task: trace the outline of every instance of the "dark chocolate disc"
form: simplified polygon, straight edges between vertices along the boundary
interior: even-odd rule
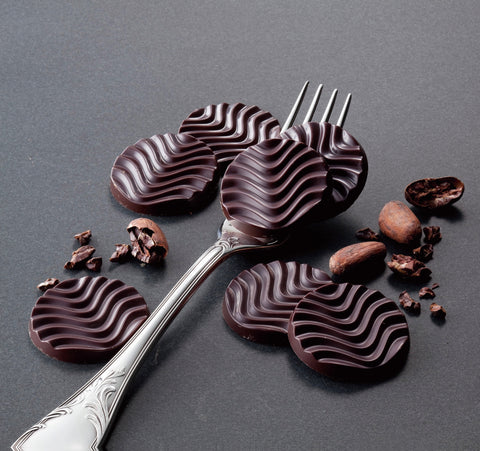
[[[409,334],[407,322],[403,314],[392,300],[386,298],[379,291],[367,289],[364,285],[338,284],[331,283],[308,293],[296,306],[289,321],[288,332],[289,341],[295,353],[303,362],[316,371],[331,378],[354,381],[369,381],[393,375],[405,361],[409,348]]]
[[[66,280],[49,289],[37,301],[32,311],[29,327],[30,337],[37,348],[49,356],[62,361],[80,363],[92,363],[106,360],[113,356],[128,340],[147,318],[149,314],[147,306],[143,298],[136,289],[118,280],[88,276],[77,279]]]
[[[225,294],[222,307],[224,319],[231,329],[244,338],[257,342],[271,344],[288,344],[287,336],[288,320],[296,305],[306,293],[326,283],[331,283],[330,277],[323,271],[305,264],[301,264],[293,261],[289,262],[274,261],[268,264],[258,264],[252,268],[242,272],[230,282]]]
[[[332,217],[344,211],[352,205],[363,189],[367,178],[368,168],[367,158],[362,147],[353,136],[340,127],[326,122],[311,122],[293,127],[282,133],[281,137],[288,138],[302,142],[319,152],[328,165],[331,176],[332,192],[329,203],[316,211],[319,219]]]
[[[211,149],[207,145],[193,137],[186,134],[167,134],[153,136],[148,139],[141,139],[135,145],[127,147],[116,159],[110,175],[110,186],[113,196],[124,206],[136,212],[155,215],[190,212],[199,208],[212,198],[215,191],[218,177],[216,160]]]
[[[234,226],[245,233],[258,236],[287,230],[305,219],[312,209],[321,202],[328,185],[327,179],[328,173],[327,166],[317,152],[300,142],[276,138],[264,141],[243,151],[227,169],[221,185],[221,202],[224,213]]]
[[[225,103],[211,105],[194,111],[182,122],[179,131],[187,133],[204,142],[211,147],[217,159],[218,164],[224,169],[240,152],[261,141],[276,136],[280,133],[280,124],[269,112],[262,110],[256,106],[247,106],[241,103],[229,104]]]

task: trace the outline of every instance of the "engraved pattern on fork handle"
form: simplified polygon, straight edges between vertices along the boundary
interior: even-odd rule
[[[204,252],[177,283],[142,326],[128,342],[95,376],[63,403],[24,433],[12,446],[13,451],[28,450],[48,451],[99,450],[117,411],[128,383],[146,354],[186,303],[190,297],[214,268],[233,252],[250,247],[259,247],[259,245],[242,245],[238,238],[231,236],[224,236]]]

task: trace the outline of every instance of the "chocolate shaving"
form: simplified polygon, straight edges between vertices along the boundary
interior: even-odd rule
[[[426,267],[424,263],[410,256],[405,255],[401,254],[393,254],[390,262],[387,262],[388,267],[395,273],[405,278],[418,279],[423,279],[429,277],[431,273],[430,269]]]
[[[40,291],[45,291],[55,286],[60,282],[59,279],[55,278],[48,278],[43,282],[37,285],[37,289],[42,290]]]
[[[70,261],[66,262],[64,266],[65,269],[77,269],[83,267],[85,263],[91,256],[96,250],[92,245],[86,245],[79,248],[73,252]]]
[[[379,241],[379,235],[371,229],[367,227],[361,229],[356,232],[356,236],[359,240],[366,241]]]
[[[399,301],[401,305],[405,310],[410,312],[412,313],[419,314],[421,309],[421,307],[420,303],[416,301],[409,295],[407,291],[404,291],[400,293],[399,297]]]
[[[78,240],[80,245],[82,246],[88,244],[90,241],[92,235],[91,230],[87,230],[78,234],[74,235],[74,239]]]
[[[433,257],[433,245],[429,243],[416,248],[412,251],[414,257],[424,262],[425,262],[429,260]]]
[[[423,228],[424,236],[424,241],[433,245],[437,243],[441,240],[442,236],[440,232],[440,227],[436,226],[429,226]]]
[[[131,246],[127,244],[116,244],[116,249],[114,253],[112,255],[109,260],[112,262],[117,262],[122,263],[130,259],[131,253]]]

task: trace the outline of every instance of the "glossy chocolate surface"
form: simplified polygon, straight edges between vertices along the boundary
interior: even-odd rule
[[[216,188],[217,176],[217,165],[212,150],[202,142],[186,134],[168,134],[162,135],[155,135],[150,138],[139,140],[135,145],[127,147],[116,159],[110,174],[110,186],[113,196],[124,206],[138,213],[157,215],[188,212],[198,209],[212,198]]]
[[[143,298],[136,289],[123,283],[119,280],[88,276],[82,278],[65,280],[47,291],[37,301],[32,311],[29,326],[30,337],[37,348],[49,356],[62,361],[78,363],[92,363],[107,360],[129,339],[150,314]]]
[[[182,122],[179,131],[187,133],[206,143],[213,151],[220,166],[224,168],[241,152],[249,147],[269,138],[277,136],[280,132],[280,124],[269,112],[262,110],[256,106],[247,106],[241,103],[229,104],[225,103],[211,105],[195,110]]]
[[[239,230],[252,235],[259,235],[283,232],[306,219],[311,211],[323,201],[325,192],[328,188],[328,169],[322,158],[311,148],[300,142],[277,138],[264,141],[243,151],[226,170],[221,186],[221,201],[224,214]]]
[[[222,306],[223,316],[230,328],[242,337],[252,341],[269,344],[288,344],[287,332],[288,326],[288,320],[298,302],[310,291],[326,283],[331,283],[330,277],[323,271],[306,264],[295,262],[274,261],[267,264],[258,264],[248,270],[242,272],[230,282],[226,290]]]
[[[331,283],[310,292],[298,303],[289,321],[288,337],[293,350],[304,363],[316,371],[331,378],[353,381],[370,381],[387,377],[392,375],[404,364],[409,348],[409,331],[405,317],[393,301],[384,297],[379,291],[367,289],[364,285],[338,284]]]
[[[332,186],[332,192],[328,206],[324,205],[317,212],[319,219],[332,217],[344,211],[352,205],[363,189],[367,178],[368,168],[367,158],[362,147],[353,136],[340,127],[326,122],[311,122],[293,127],[282,133],[281,137],[288,138],[302,142],[319,152],[328,165],[331,176]]]

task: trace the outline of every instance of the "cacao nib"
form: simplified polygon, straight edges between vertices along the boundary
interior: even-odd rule
[[[85,264],[86,268],[92,271],[98,272],[101,270],[102,262],[102,258],[100,257],[94,257],[88,260],[87,260]]]
[[[46,291],[46,290],[55,286],[60,282],[59,279],[55,278],[47,278],[46,280],[38,285],[37,284],[37,289],[41,290],[42,291]]]
[[[409,295],[407,291],[404,291],[400,293],[399,298],[399,302],[404,309],[412,313],[419,314],[421,309],[421,307],[420,303],[416,301]]]
[[[405,197],[408,202],[415,206],[432,210],[444,207],[452,204],[460,199],[464,192],[464,184],[458,179],[454,177],[443,177],[441,178],[426,178],[410,183],[405,190]]]
[[[405,255],[401,254],[393,254],[390,262],[387,262],[388,267],[395,273],[405,278],[420,279],[426,278],[430,276],[431,270],[426,267],[424,263],[410,256]]]
[[[116,244],[116,249],[114,253],[112,255],[109,260],[112,262],[117,262],[122,263],[130,259],[131,253],[131,246],[127,244]]]
[[[444,319],[446,315],[446,311],[444,307],[434,302],[430,305],[431,316],[438,319]]]
[[[92,235],[91,230],[87,230],[78,234],[74,235],[74,239],[78,240],[80,245],[82,246],[88,244],[90,241]]]
[[[422,287],[419,291],[419,298],[423,299],[425,298],[429,298],[431,299],[435,297],[435,294],[432,288],[428,287]]]
[[[441,240],[442,236],[440,232],[440,227],[438,226],[429,226],[423,228],[424,236],[424,241],[427,243],[432,244],[432,245],[437,243]]]
[[[159,263],[168,254],[168,245],[165,236],[159,226],[151,220],[146,218],[139,218],[130,222],[127,228],[132,245],[132,256],[144,263],[151,264]]]
[[[414,257],[424,262],[428,261],[429,260],[433,257],[433,245],[429,243],[414,249],[413,250],[412,252]]]
[[[356,236],[359,240],[366,241],[379,241],[379,235],[370,228],[366,227],[361,229],[356,232]]]
[[[96,250],[93,246],[89,245],[84,245],[73,252],[70,261],[66,262],[64,266],[65,269],[77,269],[83,267],[85,263],[91,256]]]

